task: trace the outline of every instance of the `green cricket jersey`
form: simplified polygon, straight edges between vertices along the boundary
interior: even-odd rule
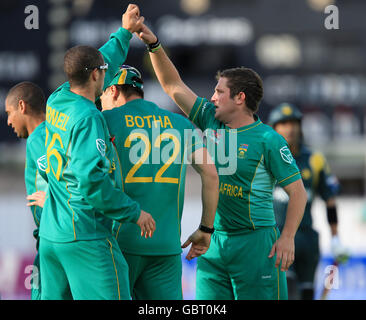
[[[337,194],[339,190],[339,184],[335,176],[331,174],[329,167],[324,156],[320,153],[311,151],[303,145],[300,148],[300,153],[293,156],[300,170],[304,184],[308,197],[303,218],[299,227],[299,231],[312,228],[311,206],[316,195],[318,195],[325,201]],[[274,193],[274,206],[276,221],[281,231],[284,225],[288,202],[289,198],[285,191],[280,186],[276,186]]]
[[[127,221],[136,222],[140,214],[139,204],[133,201],[118,188],[119,174],[118,164],[110,140],[109,132],[102,114],[97,109],[93,102],[70,91],[70,83],[65,83],[54,92],[47,101],[46,120],[46,171],[49,182],[49,187],[42,215],[42,223],[40,227],[40,236],[54,242],[68,242],[76,240],[87,240],[104,238],[111,235],[113,219],[120,221]],[[127,30],[120,28],[100,50],[109,66],[105,79],[105,84],[109,83],[126,57],[130,40],[132,36]]]
[[[231,129],[215,119],[215,106],[206,99],[198,97],[188,117],[207,135],[207,147],[215,161],[219,176],[220,189],[219,200],[214,226],[216,230],[225,231],[234,231],[248,228],[253,229],[266,226],[272,226],[276,224],[273,207],[273,190],[276,182],[283,187],[301,178],[299,170],[284,139],[270,127],[262,123],[256,115],[257,120],[252,124],[236,129]],[[229,160],[225,161],[224,154]]]
[[[136,225],[129,223],[115,224],[114,230],[122,251],[127,253],[143,255],[172,255],[181,253],[180,235],[185,186],[186,162],[187,155],[203,146],[201,138],[190,122],[182,116],[159,108],[156,104],[140,99],[136,99],[125,104],[124,106],[103,112],[105,118],[118,153],[121,166],[123,181],[123,189],[126,194],[141,204],[141,208],[152,215],[156,223],[156,230],[153,237],[146,239],[140,236],[140,230]]]
[[[46,192],[48,187],[48,181],[47,176],[45,172],[46,166],[45,161],[46,163],[45,136],[45,122],[43,122],[39,125],[38,125],[28,138],[26,146],[25,178],[25,183],[27,194],[28,196],[38,191],[42,191]],[[31,209],[36,227],[39,229],[42,210],[42,208],[37,206],[33,206],[29,209]]]

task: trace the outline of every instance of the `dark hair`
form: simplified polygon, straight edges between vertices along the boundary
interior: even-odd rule
[[[66,74],[71,86],[81,86],[85,85],[88,81],[91,73],[94,69],[104,64],[104,60],[102,54],[96,49],[92,47],[88,46],[75,46],[67,51],[64,57],[64,71]]]
[[[143,99],[144,99],[144,92],[141,88],[135,87],[131,85],[127,84],[122,84],[124,85],[114,85],[116,86],[118,91],[122,93],[126,98],[128,98],[133,95],[137,95]]]
[[[230,97],[232,98],[241,92],[244,92],[246,97],[245,100],[247,108],[249,108],[254,113],[258,112],[259,104],[263,96],[263,84],[261,79],[259,75],[253,70],[249,68],[241,67],[236,68],[228,69],[222,71],[218,71],[216,78],[218,81],[220,77],[224,77],[228,79],[227,85],[230,90]]]
[[[37,115],[41,114],[46,112],[46,99],[42,89],[34,83],[26,81],[24,81],[12,87],[9,91],[7,97],[10,105],[14,106],[18,106],[19,101],[22,100],[26,103],[31,107],[31,112]]]

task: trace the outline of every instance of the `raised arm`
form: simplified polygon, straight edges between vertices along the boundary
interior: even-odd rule
[[[219,196],[219,179],[215,165],[208,153],[207,149],[205,147],[198,149],[191,155],[192,159],[192,166],[201,177],[202,185],[202,208],[203,208],[200,227],[202,226],[213,229],[214,220]],[[181,247],[185,248],[192,243],[190,250],[186,257],[189,261],[190,260],[203,254],[208,250],[211,238],[211,234],[203,231],[198,228]]]
[[[117,72],[120,66],[122,66],[126,59],[128,53],[130,41],[133,33],[141,29],[145,18],[140,16],[139,8],[136,5],[130,4],[126,10],[122,17],[122,23],[120,28],[116,32],[112,33],[109,39],[99,50],[102,53],[105,63],[109,64],[106,73],[104,83],[104,88],[109,85],[110,82]],[[69,88],[71,84],[67,81],[57,88],[54,93],[56,93],[65,87]]]
[[[133,33],[141,29],[143,24],[144,18],[140,16],[140,12],[138,6],[131,3],[127,8],[125,12],[122,17],[122,27],[116,32],[111,34],[109,41],[102,46],[99,50],[102,54],[106,63],[108,63],[109,66],[105,76],[104,88],[109,85],[110,82],[113,78],[117,72],[120,66],[125,62],[128,52],[129,46],[129,42],[132,37]]]
[[[197,96],[182,80],[178,71],[161,46],[157,45],[149,54],[156,75],[163,89],[173,100],[188,117],[196,100]],[[158,38],[146,25],[142,24],[141,32],[137,33],[137,35],[145,44],[149,45],[158,43]]]

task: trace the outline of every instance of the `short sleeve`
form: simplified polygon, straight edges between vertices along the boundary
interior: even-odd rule
[[[277,181],[278,184],[282,187],[284,187],[300,179],[301,179],[301,174],[292,155],[288,145],[285,139],[281,136],[275,132],[274,132],[268,136],[266,140],[267,159],[266,160],[267,165],[270,171]]]
[[[203,131],[204,131],[208,128],[212,128],[215,124],[215,106],[205,98],[197,97],[196,101],[189,115],[189,119],[199,128]]]
[[[190,123],[187,120],[188,124],[188,128],[185,131],[184,137],[185,143],[185,148],[188,155],[189,156],[196,151],[200,149],[205,146],[201,136],[197,129]]]

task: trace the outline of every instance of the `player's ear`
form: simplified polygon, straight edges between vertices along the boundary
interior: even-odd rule
[[[21,114],[25,114],[27,110],[27,106],[24,100],[19,100],[18,107],[20,111]]]
[[[244,92],[239,92],[236,96],[236,102],[240,104],[244,103],[245,102],[246,96]]]
[[[98,71],[98,69],[94,69],[91,73],[90,76],[93,81],[97,81],[99,76]]]
[[[119,96],[120,94],[120,92],[117,87],[116,85],[113,85],[111,86],[112,92],[113,97],[116,101]]]

